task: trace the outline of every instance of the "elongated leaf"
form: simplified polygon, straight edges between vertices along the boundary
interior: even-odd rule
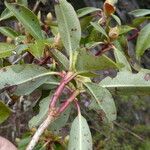
[[[38,65],[28,64],[21,65],[17,64],[19,65],[14,65],[2,68],[0,71],[0,78],[1,80],[0,85],[0,89],[6,88],[12,86],[14,87],[14,91],[20,95],[20,93],[24,94],[28,94],[30,93],[37,88],[42,84],[46,82],[45,81],[49,79],[48,77],[53,74],[55,73],[53,72],[52,72],[42,67],[36,66]]]
[[[36,39],[43,39],[43,35],[41,30],[39,22],[35,14],[31,13],[33,12],[31,11],[27,8],[21,5],[17,4],[10,4],[6,2],[5,3],[6,6],[13,14],[24,26],[27,31]]]
[[[17,47],[16,46],[12,44],[4,43],[0,42],[0,58],[3,58],[11,56],[13,54],[13,50]]]
[[[150,19],[150,17],[146,16],[147,17],[142,17],[136,18],[132,20],[132,25],[130,26],[136,27],[141,26],[139,25],[146,21],[149,21]]]
[[[25,83],[26,84],[22,84],[17,87],[16,86],[15,93],[17,95],[26,95],[30,94],[36,89],[42,85],[46,85],[45,86],[47,85],[50,89],[50,86],[52,90],[57,84],[58,86],[58,82],[56,82],[56,79],[52,76],[44,76],[46,77],[41,77],[33,80],[33,81]]]
[[[59,32],[62,39],[62,41],[66,50],[68,54],[68,55],[72,55],[72,51],[76,50],[79,46],[80,41],[81,37],[81,30],[80,23],[73,7],[65,0],[59,0],[59,4],[58,2],[55,6],[55,11],[58,23]]]
[[[28,48],[28,45],[24,44],[19,44],[21,45],[16,45],[18,46],[14,49],[15,53],[17,53],[19,55],[23,52],[27,50],[28,50],[29,46]]]
[[[89,53],[84,49],[81,49],[78,54],[77,57],[75,67],[78,72],[88,72],[92,71],[101,70],[112,68],[117,68],[117,64],[110,59],[106,56],[104,55],[97,57]]]
[[[11,113],[11,112],[8,106],[6,106],[1,100],[0,103],[0,124],[6,120],[9,116]]]
[[[28,5],[28,1],[26,0],[17,0],[17,3],[20,4],[21,4],[27,7]]]
[[[8,10],[10,9],[6,8],[2,13],[0,17],[0,21],[7,19],[13,16],[13,13]]]
[[[48,112],[50,101],[52,96],[52,92],[50,95],[50,96],[47,97],[40,101],[39,108],[39,113],[35,116],[29,121],[29,128],[37,127],[38,126],[45,120],[43,119],[46,119]]]
[[[86,120],[83,116],[79,113],[77,117],[74,120],[72,124],[70,134],[69,141],[68,150],[92,150],[92,139],[90,130]]]
[[[141,17],[147,15],[149,15],[150,13],[150,9],[139,9],[135,10],[129,13],[130,14],[136,17]]]
[[[91,22],[91,24],[95,29],[101,33],[107,38],[108,38],[108,36],[104,29],[97,23],[95,22]]]
[[[119,25],[121,26],[121,21],[119,17],[113,14],[111,14],[111,15],[118,24]]]
[[[114,101],[111,94],[110,93],[106,88],[104,88],[97,84],[92,83],[88,82],[90,83],[84,83],[87,88],[89,93],[90,93],[93,98],[93,100],[90,106],[91,109],[97,110],[101,110],[103,111],[102,116],[103,120],[106,122],[110,122],[115,120],[116,118],[116,109]]]
[[[29,128],[37,127],[38,126],[46,119],[48,112],[49,108],[49,104],[53,93],[51,93],[50,96],[47,97],[42,100],[39,105],[40,106],[39,113],[35,116],[29,121]],[[68,120],[71,108],[70,110],[70,106],[65,112],[60,115],[58,119],[57,119],[50,125],[49,129],[52,131],[56,131],[58,130],[65,125]]]
[[[116,47],[115,49],[114,47],[114,53],[116,61],[118,64],[122,64],[125,66],[119,69],[121,70],[125,70],[132,71],[131,67],[125,56],[125,55],[119,42],[120,41],[115,41],[114,43]]]
[[[111,90],[112,89],[113,89],[117,92],[121,94],[126,94],[124,95],[130,94],[134,94],[141,95],[150,94],[150,71],[148,70],[141,70],[139,73],[135,74],[132,73],[128,71],[123,71],[118,73],[116,77],[112,79],[113,78],[107,77],[100,82],[100,85]]]
[[[81,30],[83,31],[83,32],[87,29],[90,24],[91,20],[92,22],[93,17],[91,16],[86,16],[80,19]],[[82,42],[82,40],[80,41]],[[82,44],[83,43],[81,43],[81,44]]]
[[[4,35],[13,39],[14,39],[18,36],[20,35],[18,33],[14,31],[15,30],[8,27],[0,27],[0,32]]]
[[[60,81],[56,78],[53,76],[49,77],[49,78],[41,87],[42,89],[47,90],[51,90],[55,88],[57,87],[55,86],[58,86]]]
[[[119,35],[124,34],[125,34],[130,31],[134,29],[136,29],[127,25],[121,25],[123,26],[119,26]]]
[[[52,49],[51,52],[53,56],[62,66],[65,70],[68,70],[69,66],[69,61],[66,56],[59,51],[55,49]]]
[[[91,43],[86,43],[85,47],[88,49],[94,48],[95,47],[101,44],[103,44],[103,42],[89,42]]]
[[[146,25],[140,32],[137,40],[136,47],[136,54],[137,58],[138,58],[144,54],[145,50],[148,50],[146,49],[150,48],[150,23]]]
[[[39,59],[39,58],[43,57],[44,53],[45,44],[45,40],[37,40],[35,43],[30,45],[29,52],[35,57]]]
[[[77,9],[77,14],[79,18],[84,16],[90,13],[96,12],[97,11],[101,11],[101,9],[93,7],[84,7],[86,8],[82,8],[78,10]]]
[[[7,7],[2,13],[0,17],[0,21],[7,19],[9,19],[9,18],[14,16],[14,15]],[[17,3],[19,4],[23,4],[21,5],[27,6],[27,0],[18,0]]]

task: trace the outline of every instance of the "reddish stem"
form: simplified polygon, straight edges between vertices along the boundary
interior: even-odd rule
[[[70,97],[61,105],[58,111],[58,113],[60,113],[64,112],[69,105],[74,99],[75,101],[75,99],[79,93],[79,91],[77,90],[75,91],[74,91]]]
[[[49,108],[54,108],[56,105],[58,99],[63,91],[65,87],[75,76],[72,72],[68,72],[62,79],[59,86],[58,87],[55,92],[52,98],[50,103]]]
[[[138,36],[139,31],[140,30],[136,29],[134,30],[134,34],[128,37],[127,40],[130,41],[134,39]]]
[[[101,51],[99,51],[94,55],[97,56],[104,54],[103,53],[112,49],[112,45],[104,45],[104,46]]]
[[[78,114],[81,114],[80,105],[79,107],[78,101],[75,100],[74,102],[75,102],[78,112]]]
[[[47,62],[50,58],[50,56],[47,57],[37,63],[40,65],[43,65],[47,63]]]

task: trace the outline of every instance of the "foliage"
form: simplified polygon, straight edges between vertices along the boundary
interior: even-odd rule
[[[43,92],[40,101],[37,100],[36,105],[39,105],[39,113],[29,121],[29,126],[31,131],[19,144],[20,149],[24,149],[29,150],[33,149],[40,137],[39,143],[34,149],[43,149],[46,147],[55,148],[60,147],[60,149],[67,146],[69,150],[93,149],[92,136],[86,119],[82,114],[83,110],[81,108],[82,96],[85,94],[91,96],[91,101],[87,108],[89,112],[93,110],[101,117],[101,122],[111,127],[117,116],[117,111],[115,105],[114,99],[112,95],[132,95],[135,91],[139,95],[145,95],[149,94],[150,84],[150,71],[141,67],[140,62],[140,58],[150,46],[149,42],[150,32],[150,24],[145,25],[140,32],[137,27],[141,25],[147,18],[143,19],[142,17],[149,14],[149,10],[137,10],[130,13],[136,17],[142,18],[142,22],[134,19],[132,25],[121,25],[121,20],[115,14],[116,9],[115,5],[118,1],[114,0],[106,0],[102,9],[89,7],[80,9],[76,13],[72,5],[65,0],[59,0],[55,1],[55,8],[56,20],[50,12],[44,21],[27,7],[27,1],[21,1],[14,3],[9,3],[5,2],[6,8],[0,17],[0,21],[14,17],[13,18],[19,26],[19,30],[6,27],[0,27],[0,32],[10,39],[10,41],[0,43],[0,58],[3,63],[0,72],[0,89],[11,95],[16,96],[20,98],[26,95],[30,95],[37,89]],[[136,58],[132,58],[127,52],[126,49],[129,41],[134,40],[127,33],[133,31],[139,32],[139,35],[136,42],[135,52]],[[69,117],[75,118],[72,122],[69,140],[60,140],[59,133],[60,129],[68,123]],[[107,77],[99,83],[92,81],[93,77],[102,75],[96,71],[102,71],[112,69],[116,71],[116,75],[112,80],[112,77]],[[1,108],[0,123],[6,120],[11,112],[7,106],[1,102],[0,105]],[[88,18],[88,24],[86,17],[92,13],[96,14],[95,16]],[[70,112],[77,110],[78,114],[76,117]],[[46,90],[49,90],[50,94],[45,96]],[[130,62],[137,58],[134,65]],[[132,148],[129,146],[125,145],[127,150]],[[95,47],[102,50],[96,51]],[[34,134],[33,138],[29,137]],[[37,130],[33,131],[35,127]]]

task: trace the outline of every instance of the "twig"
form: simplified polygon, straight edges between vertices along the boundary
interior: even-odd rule
[[[38,62],[38,65],[42,66],[43,65],[47,63],[47,62],[50,58],[50,56],[47,57],[42,60]]]
[[[142,141],[144,141],[144,139],[135,133],[124,127],[118,123],[116,122],[114,122],[115,125],[121,128],[132,135],[138,139]]]
[[[26,149],[27,150],[32,150],[34,148],[40,137],[48,126],[63,112],[65,111],[65,110],[69,105],[76,97],[79,93],[79,91],[78,90],[74,91],[67,101],[62,105],[58,108],[56,106],[57,101],[62,93],[66,85],[67,84],[77,75],[71,72],[69,72],[67,73],[62,77],[62,82],[61,80],[60,84],[56,90],[51,100],[51,102],[49,106],[49,113],[46,119],[40,126],[37,130]]]
[[[37,130],[33,137],[32,138],[32,139],[26,149],[27,150],[32,150],[35,146],[37,142],[38,142],[40,137],[44,131],[55,119],[55,110],[51,110],[46,119],[40,126]]]
[[[36,11],[40,3],[40,1],[39,0],[37,1],[36,2],[32,10],[34,13]]]
[[[17,59],[13,62],[12,63],[13,65],[17,63],[22,59],[28,55],[28,52],[26,52]]]
[[[80,105],[79,107],[78,101],[75,100],[74,102],[75,102],[78,112],[78,114],[81,114]]]
[[[138,34],[139,34],[139,30],[138,29],[134,29],[134,31],[133,35],[130,36],[126,39],[129,41],[133,40],[133,39],[137,38]]]
[[[70,97],[63,103],[58,111],[59,114],[60,112],[60,114],[66,110],[67,107],[68,109],[69,104],[74,100],[75,100],[77,96],[80,92],[81,91],[77,90],[75,91],[74,91]]]
[[[99,51],[94,55],[97,56],[101,55],[107,51],[111,50],[112,49],[112,45],[104,45],[104,46],[101,51]]]
[[[32,138],[32,139],[26,149],[27,150],[32,150],[34,148],[40,137],[43,133],[46,128],[62,113],[64,112],[69,105],[76,97],[79,93],[79,91],[77,90],[73,92],[73,93],[63,105],[62,104],[58,110],[56,109],[58,108],[50,109],[50,112],[47,118],[46,119],[40,126]]]
[[[52,98],[49,108],[54,108],[57,102],[57,100],[60,96],[62,92],[65,87],[70,81],[71,80],[76,76],[71,72],[68,72],[65,76],[60,83],[60,84],[56,90]]]

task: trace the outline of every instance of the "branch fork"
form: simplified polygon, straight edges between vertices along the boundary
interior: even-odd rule
[[[54,120],[62,113],[67,109],[71,102],[75,100],[77,96],[80,92],[81,91],[77,90],[73,91],[71,95],[59,108],[56,106],[57,102],[65,87],[73,78],[77,75],[72,72],[67,72],[69,73],[63,73],[62,79],[53,96],[52,97],[49,107],[49,112],[47,116],[47,117],[39,127],[32,138],[26,149],[27,150],[33,150],[33,149],[36,145],[39,140],[40,137],[43,133]]]

